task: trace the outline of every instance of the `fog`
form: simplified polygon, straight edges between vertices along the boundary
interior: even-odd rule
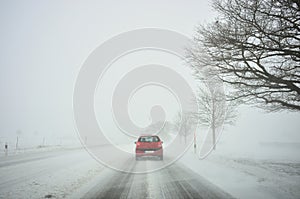
[[[141,0],[123,1],[35,0],[17,1],[0,1],[0,177],[0,198],[252,198],[300,198],[300,155],[300,113],[288,111],[268,113],[261,109],[243,104],[237,107],[237,117],[234,125],[223,125],[227,111],[221,111],[216,132],[203,121],[197,126],[190,115],[195,116],[201,100],[205,103],[205,98],[196,97],[200,89],[209,92],[209,75],[200,70],[201,79],[195,79],[195,73],[186,62],[186,49],[191,49],[191,40],[195,35],[198,25],[216,21],[216,14],[207,0],[184,0],[149,1]],[[224,94],[232,89],[221,83],[211,81],[219,99],[216,107],[225,108]],[[141,134],[154,135],[156,141],[150,142],[137,139]],[[211,118],[215,114],[202,114]],[[216,150],[212,150],[216,139]],[[246,0],[240,2],[248,4]]]
[[[209,6],[209,1],[164,1],[123,1],[63,1],[0,1],[0,23],[1,27],[0,36],[1,43],[0,50],[1,54],[0,65],[0,91],[1,95],[0,108],[0,143],[2,148],[5,142],[15,145],[17,135],[21,146],[38,145],[43,143],[50,144],[62,144],[79,143],[73,116],[73,91],[77,75],[83,63],[94,49],[102,43],[115,35],[138,28],[153,27],[173,30],[192,38],[196,24],[214,20],[215,15]],[[275,142],[294,143],[300,141],[300,114],[287,112],[267,113],[255,108],[243,105],[239,110],[239,116],[235,126],[226,127],[220,141],[225,137],[228,148],[234,144],[241,147],[248,145],[251,149],[251,144],[258,143]],[[169,114],[166,119],[171,120],[176,111],[176,99],[163,93],[160,97],[171,99],[171,104],[164,106]],[[140,114],[132,116],[139,126],[148,124],[149,111],[145,110]],[[111,84],[113,84],[117,75],[116,71],[111,73]],[[139,93],[133,100],[138,100],[141,96],[148,98],[146,94]],[[189,73],[187,68],[180,69],[181,62],[176,70],[184,70],[188,77]],[[137,105],[132,107],[133,113],[141,108]],[[155,89],[148,88],[148,93],[156,94]],[[147,55],[140,55],[137,59],[141,61]]]

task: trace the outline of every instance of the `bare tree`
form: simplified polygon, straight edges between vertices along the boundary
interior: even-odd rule
[[[220,15],[215,22],[207,25],[198,26],[195,38],[195,46],[189,50],[188,58],[192,66],[196,69],[200,69],[207,67],[213,68],[219,75],[223,81],[233,86],[230,95],[230,99],[235,100],[240,100],[241,102],[255,104],[269,111],[289,110],[300,111],[300,0],[213,0],[213,7]]]
[[[223,125],[230,124],[230,125],[234,124],[235,120],[237,116],[236,111],[236,103],[227,103],[226,98],[224,91],[220,82],[216,79],[210,79],[210,81],[205,83],[207,89],[199,88],[199,93],[197,98],[199,109],[197,113],[194,113],[195,120],[198,120],[201,125],[207,126],[211,128],[213,145],[213,149],[216,149],[216,137],[217,139],[216,132],[217,128],[221,128]]]
[[[181,112],[179,111],[175,117],[174,120],[174,128],[177,132],[178,130],[179,135],[184,137],[185,145],[187,141],[187,136],[191,134],[192,133],[191,130],[193,129],[193,125],[197,124],[195,122],[195,120],[194,113],[189,112],[185,111]]]

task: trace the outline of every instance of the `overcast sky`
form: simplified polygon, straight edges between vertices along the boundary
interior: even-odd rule
[[[174,30],[192,38],[196,24],[214,21],[215,14],[206,0],[176,1],[147,1],[143,0],[129,1],[28,1],[0,1],[0,51],[1,55],[0,64],[0,92],[1,96],[0,107],[0,142],[16,136],[16,132],[19,128],[22,132],[21,136],[27,137],[39,135],[57,137],[76,137],[72,108],[72,97],[75,81],[81,66],[90,53],[103,42],[115,35],[138,28],[153,27]],[[247,138],[253,140],[281,140],[298,142],[300,138],[300,114],[283,112],[269,115],[250,108],[242,109],[236,128],[230,128],[237,139]]]

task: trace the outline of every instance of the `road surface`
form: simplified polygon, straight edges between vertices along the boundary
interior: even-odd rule
[[[72,150],[58,150],[47,152],[28,154],[24,154],[7,157],[1,157],[0,166],[0,174],[1,178],[0,187],[0,198],[108,198],[199,198],[232,198],[232,197],[191,170],[179,163],[173,164],[163,169],[157,171],[144,174],[135,174],[116,171],[101,165],[93,159],[83,149],[74,149]],[[140,165],[161,164],[159,160],[151,159],[136,161],[133,156],[124,163],[125,170],[133,170]]]
[[[82,198],[168,198],[172,199],[177,198],[228,198],[232,198],[232,197],[200,176],[181,164],[177,163],[161,170],[144,174],[133,174],[114,171],[109,171],[104,181],[100,180],[94,187],[85,194]],[[128,160],[127,165],[131,169],[141,163],[141,161]],[[148,159],[143,161],[157,161]]]

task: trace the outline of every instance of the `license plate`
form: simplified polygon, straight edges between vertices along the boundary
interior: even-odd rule
[[[145,153],[153,153],[155,151],[145,151]]]

